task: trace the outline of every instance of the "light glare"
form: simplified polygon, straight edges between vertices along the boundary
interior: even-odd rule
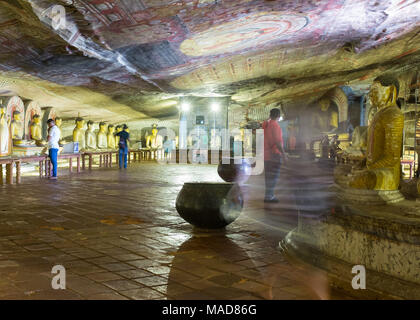
[[[190,107],[191,106],[187,103],[182,103],[181,105],[181,109],[184,113],[185,112],[189,111]]]
[[[218,103],[213,103],[211,106],[212,111],[214,112],[218,112],[220,107]]]

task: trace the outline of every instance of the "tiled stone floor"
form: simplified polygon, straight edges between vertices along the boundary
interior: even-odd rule
[[[344,299],[349,297],[328,291],[324,274],[320,271],[290,264],[277,249],[278,241],[297,224],[296,209],[285,179],[280,183],[279,196],[284,200],[281,205],[263,206],[263,177],[252,177],[243,189],[246,201],[242,215],[223,232],[197,232],[176,213],[175,198],[185,181],[221,181],[214,166],[132,164],[125,172],[114,168],[63,176],[57,181],[26,177],[22,185],[0,186],[0,299],[317,299],[321,298]],[[51,289],[52,266],[62,264],[66,269],[66,290]]]

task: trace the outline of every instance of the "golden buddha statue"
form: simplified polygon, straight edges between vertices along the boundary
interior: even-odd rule
[[[353,188],[375,190],[397,190],[400,183],[400,176],[401,166],[400,162],[404,121],[404,117],[401,111],[396,104],[398,93],[397,94],[398,83],[392,83],[388,80],[379,78],[372,85],[369,95],[370,103],[378,109],[368,129],[366,167],[361,170],[353,170],[350,176],[349,186]]]
[[[100,122],[99,125],[99,131],[97,135],[97,147],[100,149],[106,149],[108,148],[107,133],[107,126],[105,122]]]
[[[90,120],[87,123],[87,129],[85,133],[86,147],[88,149],[93,150],[97,148],[96,136],[94,132],[94,122]]]
[[[85,122],[83,118],[78,117],[75,121],[76,125],[76,126],[73,131],[73,142],[78,142],[79,144],[79,150],[81,150],[85,149],[85,130],[83,129],[84,127]]]
[[[147,136],[146,139],[146,147],[149,149],[162,149],[163,145],[163,141],[162,136],[158,135],[158,131],[157,126],[156,124],[152,126],[152,134]]]
[[[317,133],[325,132],[329,132],[333,130],[338,128],[338,113],[330,108],[331,104],[330,100],[326,98],[322,98],[324,99],[319,100],[319,106],[313,115],[312,122],[312,126]]]
[[[43,140],[42,133],[41,119],[39,115],[38,116],[37,114],[33,116],[33,120],[30,126],[30,135],[32,140],[34,140],[37,146],[45,146],[46,142],[47,141]]]
[[[107,142],[109,150],[110,149],[116,149],[116,139],[114,134],[115,130],[114,124],[113,126],[112,124],[108,126]]]
[[[7,119],[6,112],[6,107],[1,105],[1,101],[0,104],[0,156],[5,156],[10,154],[10,134],[9,129],[10,123],[10,119]]]
[[[357,126],[354,131],[352,137],[351,145],[349,146],[343,151],[342,156],[343,159],[354,160],[362,160],[366,157],[367,143],[367,138],[368,126]]]
[[[117,125],[115,128],[116,134],[117,134],[123,130],[123,126],[121,125]],[[116,142],[116,146],[120,145],[119,144],[120,137],[119,136],[115,136]]]
[[[60,130],[61,133],[62,119],[63,118],[58,117],[55,118],[55,123],[56,125]],[[66,142],[64,138],[60,138],[59,145],[62,146],[65,144],[66,144]]]
[[[11,122],[11,133],[14,145],[20,145],[24,144],[23,140],[24,129],[23,124],[21,120],[21,113],[18,111],[14,111],[13,115],[13,119]]]

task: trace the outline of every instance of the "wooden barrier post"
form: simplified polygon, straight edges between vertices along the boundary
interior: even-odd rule
[[[20,161],[16,161],[16,183],[19,184],[21,183],[21,163]]]
[[[3,185],[3,166],[4,165],[0,164],[0,184]]]
[[[42,178],[43,174],[43,160],[39,161],[39,177]]]
[[[72,157],[70,157],[69,160],[69,172],[72,173]]]
[[[80,164],[80,160],[81,156],[79,154],[77,157],[77,173],[80,173],[81,169]]]
[[[85,170],[85,154],[83,154],[81,155],[82,159],[82,169]],[[78,158],[79,160],[80,163],[80,157]]]
[[[10,163],[6,164],[6,184],[13,184],[13,161]]]
[[[48,175],[48,157],[44,162],[44,169],[45,177],[49,176]]]
[[[93,156],[92,154],[89,154],[89,170],[92,170]]]

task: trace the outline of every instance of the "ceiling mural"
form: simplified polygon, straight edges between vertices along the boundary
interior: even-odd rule
[[[180,49],[183,53],[192,56],[214,55],[229,52],[235,52],[245,50],[254,47],[262,46],[271,42],[284,40],[306,27],[309,21],[308,17],[292,14],[285,14],[277,12],[263,12],[251,15],[240,19],[236,21],[216,26],[193,37],[182,42]]]
[[[235,101],[254,103],[262,102],[272,103],[276,100],[293,99],[294,95],[318,95],[334,86],[369,80],[377,74],[400,66],[420,64],[420,0],[289,0],[279,1],[257,0],[20,0],[11,1],[0,0],[0,76],[4,81],[0,90],[34,100],[34,91],[28,89],[28,84],[36,84],[45,97],[58,97],[64,114],[70,114],[75,106],[83,106],[85,114],[95,114],[100,110],[106,110],[105,115],[123,118],[171,117],[177,115],[176,97],[186,95],[230,95]],[[63,86],[73,88],[67,92]]]

